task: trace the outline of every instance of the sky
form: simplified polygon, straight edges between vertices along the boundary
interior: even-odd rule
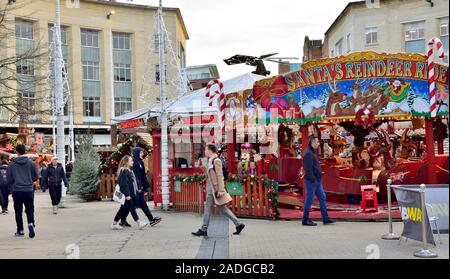
[[[255,56],[278,52],[278,57],[298,57],[300,63],[303,53],[303,42],[306,35],[311,39],[323,39],[324,33],[345,7],[349,1],[344,0],[210,0],[163,0],[163,6],[180,8],[190,38],[187,43],[187,65],[217,64],[221,78],[225,80],[244,73],[254,71],[254,67],[243,65],[228,66],[222,61],[236,54]],[[157,6],[160,1],[157,0],[134,0],[133,3]],[[278,72],[276,63],[266,62],[266,66],[272,75]]]

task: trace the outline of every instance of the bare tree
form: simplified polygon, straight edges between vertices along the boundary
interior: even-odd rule
[[[16,39],[17,32],[15,22],[14,12],[22,8],[26,4],[18,4],[10,5],[5,1],[1,1],[0,4],[0,120],[12,122],[21,121],[29,122],[29,115],[35,115],[40,117],[52,114],[48,103],[49,97],[49,92],[47,84],[47,72],[48,66],[47,51],[47,47],[43,45],[40,39],[33,40],[33,44],[25,48],[19,48],[13,43]],[[3,118],[7,115],[8,119]]]

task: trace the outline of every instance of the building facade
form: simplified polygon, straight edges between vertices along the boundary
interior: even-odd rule
[[[191,85],[192,90],[197,90],[206,87],[209,81],[216,79],[220,79],[220,77],[217,66],[214,64],[206,64],[208,65],[204,65],[190,66],[186,68],[186,72],[187,78],[189,81]]]
[[[322,40],[310,40],[308,36],[305,36],[305,38],[303,48],[303,63],[312,60],[320,59],[322,56],[322,46],[323,48]]]
[[[439,37],[445,46],[445,57],[444,62],[448,64],[449,50],[449,35],[448,31],[449,15],[449,0],[434,0],[430,1],[420,0],[368,0],[366,1],[350,2],[325,33],[323,48],[323,57],[334,57],[360,51],[371,51],[391,53],[417,53],[426,54],[428,40],[433,37]]]
[[[157,28],[155,21],[157,7],[97,0],[66,1],[61,0],[61,34],[63,57],[66,65],[70,97],[73,103],[75,128],[79,130],[88,128],[95,132],[108,131],[112,118],[155,103],[159,101],[159,56]],[[10,49],[3,51],[1,55],[5,55],[35,47],[49,48],[53,35],[52,27],[55,19],[55,0],[33,0],[13,3],[17,8],[7,15],[10,28],[15,29],[15,37],[8,38]],[[167,99],[176,98],[179,94],[179,68],[186,68],[186,42],[189,38],[180,10],[176,8],[164,8],[164,17],[165,27],[171,37],[165,38],[165,56],[167,83]],[[34,61],[18,61],[17,75],[33,75],[35,70],[46,76],[49,67],[33,68]],[[31,115],[29,127],[51,132],[51,120],[49,116]],[[19,123],[10,123],[8,114],[3,113],[0,119],[0,127],[17,127]],[[97,137],[97,145],[110,145],[110,138],[106,136]],[[31,105],[45,106],[45,103],[32,102],[34,98],[39,99],[32,91],[27,93]],[[48,55],[43,58],[42,65],[49,65]],[[50,94],[44,90],[36,90],[36,94]],[[2,1],[2,6],[6,6],[8,1]]]

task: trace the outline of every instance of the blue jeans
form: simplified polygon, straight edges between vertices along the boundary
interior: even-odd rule
[[[322,182],[320,181],[311,182],[306,179],[304,179],[304,183],[306,188],[306,198],[304,206],[303,221],[304,222],[308,221],[309,219],[309,212],[314,199],[315,194],[316,195],[319,201],[321,214],[322,216],[323,221],[327,221],[329,218],[327,211],[326,202],[326,196],[324,191],[323,188]]]

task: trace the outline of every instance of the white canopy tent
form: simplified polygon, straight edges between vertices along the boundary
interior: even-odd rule
[[[213,105],[211,108],[209,105],[209,100],[206,96],[206,87],[195,91],[190,92],[186,95],[169,102],[167,108],[167,112],[170,117],[175,115],[179,116],[188,115],[197,115],[204,114],[202,115],[214,114],[218,111],[217,98],[214,98]],[[256,75],[251,73],[247,73],[242,75],[223,81],[225,94],[240,92],[245,90],[252,89],[255,82],[265,78],[264,76]],[[152,106],[144,108],[116,117],[111,120],[114,124],[133,119],[145,119],[149,117],[154,117],[159,115],[160,109],[159,103]],[[211,91],[218,91],[218,86],[214,85],[211,89]]]
[[[167,112],[172,115],[174,114],[181,115],[186,114],[186,115],[203,113],[204,114],[212,114],[217,112],[218,108],[217,102],[217,98],[214,98],[213,105],[211,108],[209,105],[209,98],[206,97],[206,88],[202,88],[178,99],[177,101],[168,106]],[[256,75],[251,73],[247,73],[242,75],[223,81],[224,88],[223,89],[225,94],[240,92],[245,90],[252,89],[255,82],[265,78],[264,76]],[[212,92],[218,90],[218,86],[214,85],[211,89]]]

